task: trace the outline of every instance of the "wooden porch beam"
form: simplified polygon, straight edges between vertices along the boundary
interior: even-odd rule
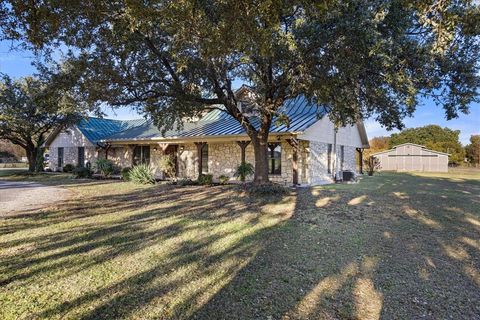
[[[243,165],[246,161],[246,151],[245,153],[246,148],[250,143],[250,141],[236,141],[239,146],[240,146],[241,150],[241,162]]]
[[[164,154],[166,150],[170,144],[169,143],[165,143],[159,142],[158,144],[159,148],[163,151]]]

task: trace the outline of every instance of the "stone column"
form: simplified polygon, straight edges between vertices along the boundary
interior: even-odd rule
[[[287,141],[292,147],[292,163],[293,179],[293,183],[294,185],[298,185],[298,159],[299,143],[297,139],[293,138],[289,139],[287,139]]]
[[[202,173],[202,150],[203,148],[206,144],[206,142],[195,142],[194,144],[196,145],[197,149],[197,154],[198,160],[197,164],[198,172],[198,177],[200,177]]]

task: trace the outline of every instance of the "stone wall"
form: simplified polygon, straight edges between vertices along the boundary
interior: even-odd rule
[[[209,145],[209,163],[208,161],[209,172],[216,178],[222,175],[229,176],[232,180],[236,170],[241,162],[241,149],[237,143],[214,143]],[[251,163],[251,158],[253,158],[253,150],[249,145],[246,150],[246,161]]]
[[[308,183],[313,185],[317,184],[321,184],[329,182],[333,182],[333,171],[337,170],[338,174],[342,170],[350,170],[356,173],[356,148],[351,146],[344,146],[344,158],[343,167],[342,169],[341,156],[341,145],[336,145],[336,157],[332,146],[332,151],[331,164],[332,174],[328,174],[328,144],[314,141],[309,142],[310,147],[309,162],[309,178]]]
[[[184,144],[179,146],[178,157],[177,156],[178,162],[178,178],[185,178],[196,179],[198,176],[197,164],[198,159],[197,155],[196,146],[192,143],[190,144]]]
[[[60,132],[51,143],[48,149],[49,157],[49,168],[55,171],[60,171],[64,168],[60,168],[58,162],[58,148],[64,148],[64,156],[63,165],[67,164],[78,165],[78,147],[85,147],[85,160],[94,163],[98,156],[97,149],[92,143],[90,143],[77,127],[71,127]]]
[[[64,147],[64,154],[63,167],[67,164],[71,164],[78,167],[78,146],[73,147],[69,147]],[[58,150],[59,146],[51,147],[50,145],[49,150],[49,168],[55,171],[62,171],[63,168],[60,168],[58,162]],[[85,147],[85,163],[89,161],[93,164],[96,161],[98,153],[95,147]]]
[[[332,175],[328,173],[328,145],[329,144],[315,141],[309,141],[309,151],[310,149],[308,160],[309,164],[308,179],[308,183],[314,185],[327,183],[332,181]],[[333,155],[332,157],[332,163],[333,161]]]
[[[355,172],[357,171],[356,166],[356,148],[351,146],[344,146],[344,157],[343,170],[349,170]],[[339,170],[342,170],[340,162],[341,156],[341,149],[339,145],[337,145],[337,158],[339,162]]]
[[[126,167],[132,167],[133,147],[127,146],[113,146],[109,148],[108,152],[108,156],[107,158],[113,162],[116,166],[121,168]],[[103,159],[105,159],[105,150],[103,149],[99,151],[99,156]]]
[[[113,161],[115,165],[120,168],[129,167],[133,167],[133,156],[135,145],[127,145],[123,146],[119,146],[111,147],[108,154],[108,159]],[[159,146],[155,144],[150,145],[150,165],[153,169],[156,178],[163,179],[164,177],[163,171],[159,167],[159,162],[162,155],[164,154],[162,150]]]

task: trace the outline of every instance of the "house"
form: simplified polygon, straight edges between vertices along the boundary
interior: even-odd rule
[[[118,167],[129,167],[141,163],[149,163],[153,168],[157,177],[162,178],[163,174],[157,165],[159,157],[165,154],[171,155],[175,158],[177,177],[196,179],[200,173],[211,173],[216,180],[220,175],[232,176],[243,159],[247,162],[254,164],[254,152],[248,136],[242,126],[232,117],[223,111],[217,109],[207,112],[201,119],[185,121],[182,129],[168,130],[164,134],[149,120],[135,120],[127,121],[93,118],[85,119],[75,126],[54,132],[46,142],[50,155],[50,168],[60,171],[65,164],[83,165],[88,161],[93,164],[96,159],[105,158],[112,160]],[[282,107],[284,112],[289,118],[289,125],[279,124],[272,124],[269,140],[269,162],[270,180],[282,183],[315,185],[333,181],[334,176],[345,170],[357,171],[357,158],[361,160],[362,150],[369,147],[368,141],[363,123],[359,121],[356,125],[334,129],[334,125],[325,115],[324,108],[311,104],[303,97],[287,100]],[[248,103],[238,105],[245,114],[254,112]],[[236,94],[243,95],[245,102],[250,94],[248,90],[240,89]]]
[[[380,170],[391,171],[413,171],[436,172],[448,172],[448,168],[449,154],[432,150],[426,149],[426,147],[421,145],[410,143],[405,143],[396,146],[392,149],[372,154],[372,156],[378,159],[380,163]]]

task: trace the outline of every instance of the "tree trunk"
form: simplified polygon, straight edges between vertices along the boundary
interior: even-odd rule
[[[255,165],[254,184],[264,184],[269,182],[268,173],[268,135],[264,134],[259,134],[256,136],[252,137],[252,144],[254,149],[255,161]]]
[[[33,172],[36,170],[37,152],[37,148],[36,148],[33,146],[28,146],[25,149],[28,162],[28,170],[29,172]]]

